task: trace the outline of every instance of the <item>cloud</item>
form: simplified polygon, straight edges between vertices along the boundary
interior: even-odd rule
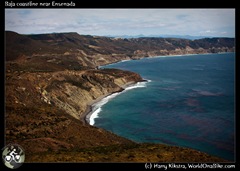
[[[203,34],[204,33],[210,34],[208,33],[215,33],[217,31],[210,30],[207,30],[199,32]]]
[[[235,31],[235,9],[5,9],[5,24],[6,30],[10,30],[25,34],[36,33],[63,32],[77,32],[81,34],[106,35],[113,34],[130,34],[134,35],[141,34],[163,34],[196,35],[206,34],[211,35],[221,35],[221,32],[226,32],[226,35],[234,37]],[[211,32],[205,32],[209,30]]]

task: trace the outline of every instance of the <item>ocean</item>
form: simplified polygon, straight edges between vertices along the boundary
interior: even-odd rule
[[[105,129],[123,137],[139,142],[161,143],[165,144],[192,148],[216,156],[233,161],[235,160],[235,53],[223,53],[221,54],[208,54],[194,55],[172,56],[162,56],[121,62],[100,67],[103,68],[115,68],[132,71],[140,74],[147,82],[138,83],[128,88],[122,92],[113,94],[105,98],[93,106],[93,113],[90,118],[90,124]]]

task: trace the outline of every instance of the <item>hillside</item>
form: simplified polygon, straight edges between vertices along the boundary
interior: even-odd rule
[[[6,31],[6,61],[12,61],[17,60],[22,62],[21,65],[21,70],[26,65],[29,70],[46,70],[55,71],[64,69],[77,70],[87,68],[89,67],[94,68],[97,66],[111,63],[126,59],[137,59],[145,57],[164,55],[176,55],[189,54],[208,53],[231,52],[235,51],[235,40],[232,38],[209,38],[194,40],[171,38],[133,38],[129,39],[115,38],[102,37],[86,35],[80,35],[76,33],[43,34],[33,35],[22,35],[12,32]],[[44,67],[41,67],[41,63],[44,63]]]
[[[6,121],[6,143],[18,143],[25,149],[27,162],[54,162],[58,161],[79,162],[113,162],[118,161],[145,162],[149,161],[168,162],[223,162],[224,160],[195,150],[184,148],[159,144],[141,144],[125,139],[105,130],[88,125],[85,121],[85,116],[91,109],[91,104],[104,97],[112,93],[122,91],[126,85],[133,84],[143,80],[139,74],[128,71],[123,71],[115,69],[97,69],[97,66],[115,62],[126,59],[138,59],[149,56],[178,54],[227,52],[234,51],[234,39],[222,38],[203,39],[197,40],[152,38],[121,39],[102,37],[96,37],[74,33],[45,34],[35,35],[22,35],[12,32],[7,31],[5,35],[6,45],[6,56],[5,101],[6,111],[5,115]]]

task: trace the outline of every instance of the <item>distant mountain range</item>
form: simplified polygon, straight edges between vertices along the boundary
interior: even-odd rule
[[[175,38],[186,39],[193,40],[207,38],[214,38],[211,36],[199,36],[183,35],[166,35],[168,34],[162,35],[154,35],[156,34],[146,35],[140,34],[138,35],[105,35],[106,37],[119,38],[136,38],[149,37],[164,38]]]

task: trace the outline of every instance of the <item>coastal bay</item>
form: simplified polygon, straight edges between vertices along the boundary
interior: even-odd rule
[[[234,136],[235,132],[234,125],[234,69],[235,53],[223,53],[219,54],[208,54],[185,56],[179,56],[148,58],[143,59],[139,61],[132,61],[107,65],[102,68],[116,68],[126,70],[130,70],[141,74],[144,78],[153,80],[145,86],[147,87],[119,95],[103,106],[102,106],[94,125],[103,128],[137,142],[161,143],[188,147],[207,152],[213,155],[217,155],[226,159],[234,160]],[[223,141],[222,136],[225,137]]]
[[[22,35],[14,32],[6,31],[6,115],[6,143],[15,143],[19,144],[28,152],[26,158],[28,162],[57,162],[61,161],[80,162],[104,162],[119,161],[123,162],[128,161],[135,162],[139,161],[144,162],[148,161],[165,162],[193,161],[198,162],[216,161],[222,162],[227,160],[217,157],[195,150],[178,146],[162,144],[142,143],[125,138],[105,129],[101,128],[96,125],[90,126],[85,120],[86,115],[91,111],[91,106],[98,102],[103,98],[115,92],[122,92],[131,85],[142,81],[145,75],[140,76],[138,71],[131,72],[124,69],[104,69],[98,66],[100,66],[124,60],[138,61],[139,59],[161,55],[177,55],[181,54],[231,52],[235,50],[234,39],[228,39],[220,38],[196,40],[196,41],[177,39],[148,38],[132,39],[128,40],[80,35],[76,33],[43,34],[35,35]],[[145,89],[139,88],[121,94],[127,95]],[[149,82],[147,86],[155,83]],[[175,44],[176,40],[180,45]],[[153,79],[145,77],[152,81]],[[189,104],[195,104],[190,101]],[[195,154],[193,158],[191,154]]]

